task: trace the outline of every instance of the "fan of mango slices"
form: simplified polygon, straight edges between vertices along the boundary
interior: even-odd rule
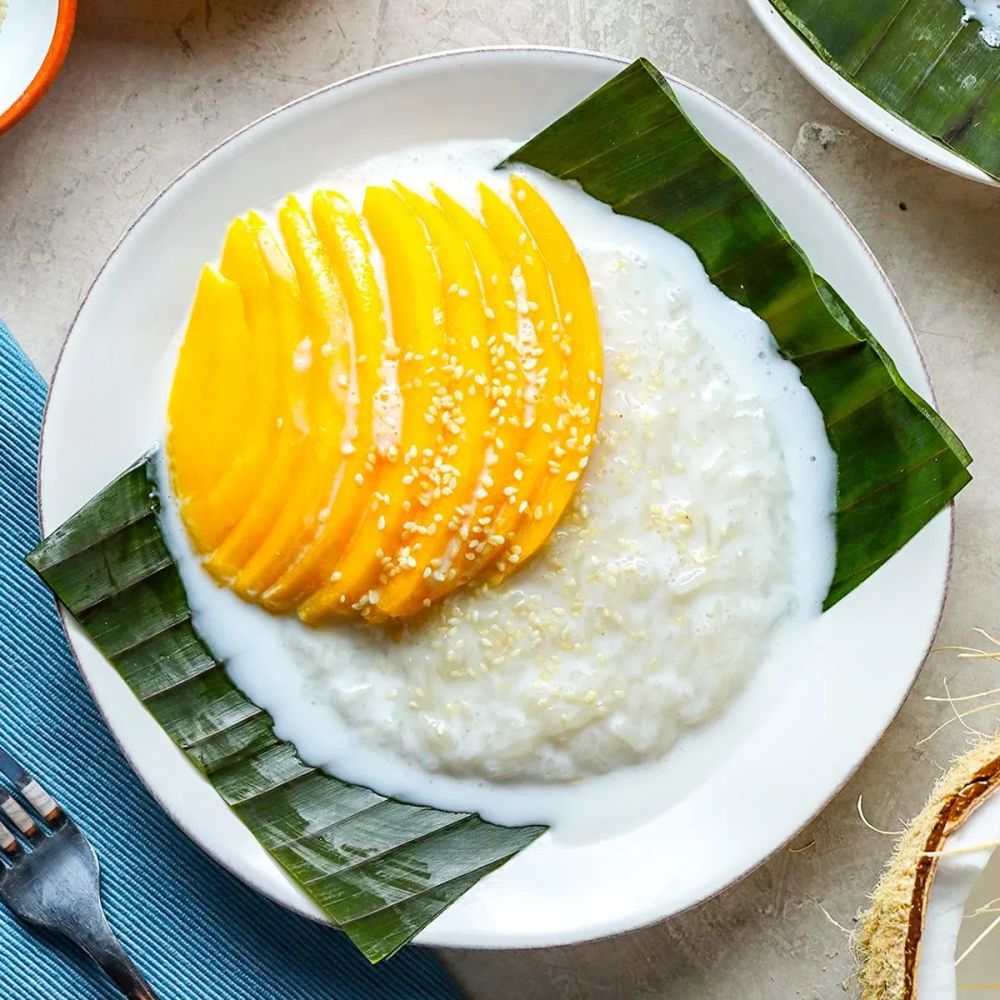
[[[401,186],[366,188],[361,214],[338,192],[319,190],[308,208],[292,195],[281,203],[274,226],[253,211],[231,222],[219,264],[204,267],[178,359],[169,401],[167,453],[172,485],[188,535],[209,573],[244,599],[317,625],[343,615],[378,621],[408,619],[469,583],[496,583],[525,563],[549,537],[576,489],[595,441],[603,380],[600,330],[587,271],[567,231],[535,187],[516,174],[510,178],[510,200],[480,184],[478,214],[436,188],[429,199]]]

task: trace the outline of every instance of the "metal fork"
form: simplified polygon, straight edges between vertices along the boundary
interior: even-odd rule
[[[12,783],[16,795],[12,795],[0,784],[0,899],[25,922],[66,937],[93,959],[125,996],[138,1000],[157,1000],[156,995],[120,946],[107,922],[101,905],[99,863],[91,844],[61,808],[9,753],[0,748],[0,772]]]

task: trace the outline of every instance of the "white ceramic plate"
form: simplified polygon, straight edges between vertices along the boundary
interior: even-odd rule
[[[763,672],[722,719],[675,750],[659,816],[642,827],[598,845],[572,845],[548,835],[476,887],[420,934],[420,942],[454,946],[529,947],[577,941],[625,930],[680,912],[738,879],[795,834],[844,782],[889,724],[915,677],[935,630],[947,578],[951,515],[945,512],[865,585],[823,618],[825,654],[775,675]],[[528,137],[607,80],[623,65],[610,57],[562,50],[512,49],[447,53],[379,69],[316,92],[262,119],[223,143],[172,184],[141,216],[107,261],[81,307],[58,366],[45,419],[39,502],[46,531],[54,528],[151,444],[146,394],[171,336],[185,318],[202,261],[216,257],[229,218],[337,171],[337,166],[419,142],[461,138]],[[675,79],[672,83],[685,109],[708,137],[741,168],[793,235],[881,340],[912,384],[925,395],[931,392],[909,325],[883,273],[845,216],[796,162],[748,122],[707,95]],[[178,824],[211,855],[260,892],[308,916],[320,916],[155,724],[110,666],[70,621],[69,636],[98,704],[137,772]]]
[[[819,57],[771,4],[770,0],[747,0],[750,7],[768,34],[800,73],[827,98],[855,121],[898,148],[933,165],[981,183],[996,186],[1000,184],[973,164],[922,134],[888,111],[849,83]],[[956,26],[962,10],[956,5]]]

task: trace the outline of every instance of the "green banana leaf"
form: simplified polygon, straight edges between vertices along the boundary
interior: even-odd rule
[[[374,963],[391,955],[460,895],[544,832],[544,826],[509,828],[489,824],[473,814],[453,813],[392,800],[363,787],[347,784],[302,762],[293,746],[276,738],[270,717],[242,694],[194,628],[181,579],[161,533],[154,458],[147,455],[44,541],[27,558],[159,723],[284,869]]]
[[[941,418],[903,381],[889,357],[834,289],[813,270],[807,258],[733,165],[706,142],[680,108],[668,83],[650,63],[640,59],[509,157],[507,163],[525,163],[560,178],[578,182],[583,189],[618,212],[656,225],[686,241],[698,254],[712,281],[730,298],[746,306],[767,322],[782,355],[794,363],[822,412],[830,443],[837,455],[836,570],[823,607],[829,608],[861,583],[952,500],[969,479],[969,453]]]
[[[161,532],[153,459],[147,455],[42,542],[28,559],[166,732],[203,773],[271,855],[373,962],[392,954],[453,901],[544,832],[544,827],[504,828],[477,817],[398,802],[310,767],[273,730],[271,718],[234,687],[224,668],[195,630],[179,574]],[[510,157],[579,183],[618,211],[653,222],[693,245],[718,287],[768,321],[783,353],[797,364],[821,408],[839,461],[836,576],[826,603],[831,604],[859,584],[948,502],[968,480],[968,454],[940,418],[904,384],[881,348],[830,286],[820,277],[738,172],[705,141],[680,110],[667,83],[648,62],[638,61]]]
[[[1000,49],[985,44],[978,21],[962,22],[964,10],[957,0],[770,0],[775,8],[825,63],[878,104],[920,132],[974,164],[993,177],[1000,179],[1000,144],[997,140],[1000,122]]]

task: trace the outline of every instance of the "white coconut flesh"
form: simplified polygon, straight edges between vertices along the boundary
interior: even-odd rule
[[[992,985],[1000,997],[1000,855],[992,849],[1000,840],[1000,795],[993,794],[980,806],[968,822],[946,840],[931,887],[917,962],[917,997],[945,1000],[981,994],[983,988]]]
[[[856,941],[863,1000],[951,1000],[1000,993],[1000,852],[1000,794],[1000,735],[984,740],[954,763],[940,779],[927,804],[903,833],[873,895],[871,908],[862,915]]]

